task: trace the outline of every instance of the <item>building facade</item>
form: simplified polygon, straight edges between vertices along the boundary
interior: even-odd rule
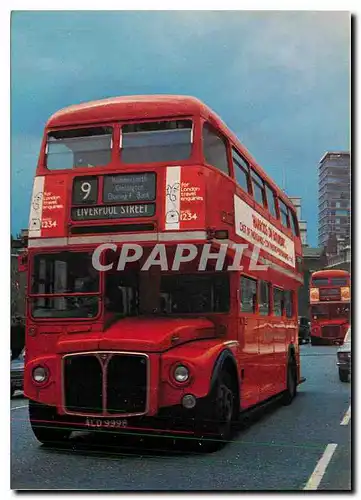
[[[338,250],[350,242],[350,231],[351,225],[350,220],[351,214],[350,185],[351,176],[350,157],[350,152],[326,152],[319,162],[319,192],[318,215],[318,241],[319,247],[327,247],[329,241],[337,241]]]

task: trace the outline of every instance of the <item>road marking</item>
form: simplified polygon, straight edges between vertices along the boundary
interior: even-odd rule
[[[350,405],[343,418],[340,424],[341,425],[345,426],[348,425],[349,422],[351,417],[351,405]]]
[[[24,406],[13,407],[12,406],[11,411],[14,410],[23,408],[27,408],[29,406],[27,405],[22,405]]]
[[[337,447],[337,444],[331,443],[327,445],[327,446],[321,458],[318,462],[305,487],[304,486],[304,490],[317,490],[320,483],[324,475],[328,465]]]

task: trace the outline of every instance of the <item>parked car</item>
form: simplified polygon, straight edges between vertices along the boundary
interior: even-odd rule
[[[19,356],[11,361],[11,396],[12,398],[16,390],[23,390],[24,373],[25,355],[25,349],[23,349]]]
[[[298,323],[299,327],[298,336],[299,344],[308,343],[310,342],[311,336],[311,324],[308,318],[306,317],[299,316],[298,319]]]
[[[351,371],[351,327],[349,327],[344,339],[343,345],[337,350],[337,364],[339,372],[339,377],[342,382],[348,382]]]

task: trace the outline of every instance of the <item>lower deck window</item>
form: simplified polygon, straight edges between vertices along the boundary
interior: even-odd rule
[[[337,319],[350,319],[350,304],[320,304],[318,305],[313,305],[311,308],[311,317],[316,320],[323,319],[332,319],[330,320]]]
[[[290,318],[293,317],[293,292],[289,290],[285,291],[284,292],[284,300],[286,317]]]
[[[284,303],[284,293],[282,289],[274,288],[273,291],[273,312],[275,316],[281,316],[283,315]]]
[[[167,275],[153,276],[146,272],[133,271],[135,272],[117,272],[106,276],[105,283],[105,307],[107,311],[126,316],[140,316],[149,314],[156,315],[170,315],[228,312],[230,305],[229,280],[227,274],[210,274],[202,276],[190,274],[180,275]]]
[[[257,295],[257,284],[256,280],[242,276],[240,283],[241,300],[240,307],[241,312],[253,313],[256,311]]]
[[[218,276],[214,275],[203,276],[195,275],[186,275],[170,276],[163,276],[161,280],[161,311],[167,313],[175,314],[180,313],[198,313],[227,312],[229,309],[229,284],[227,275]]]
[[[259,311],[260,315],[269,315],[270,311],[270,299],[269,290],[270,286],[269,283],[268,283],[264,281],[260,281],[259,288]]]

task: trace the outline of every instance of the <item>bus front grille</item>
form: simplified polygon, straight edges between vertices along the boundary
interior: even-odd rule
[[[111,414],[118,413],[125,413],[136,414],[145,412],[147,392],[147,358],[143,356],[119,355],[115,355],[110,359],[107,369],[107,412]]]
[[[148,356],[135,353],[93,352],[95,353],[73,354],[65,356],[63,360],[64,400],[64,405],[66,412],[75,414],[104,416],[111,415],[143,415],[147,410]]]
[[[64,358],[64,385],[65,407],[68,412],[87,414],[102,414],[102,401],[103,397],[102,382],[102,367],[97,358],[93,355],[80,355],[78,356],[69,356]]]

